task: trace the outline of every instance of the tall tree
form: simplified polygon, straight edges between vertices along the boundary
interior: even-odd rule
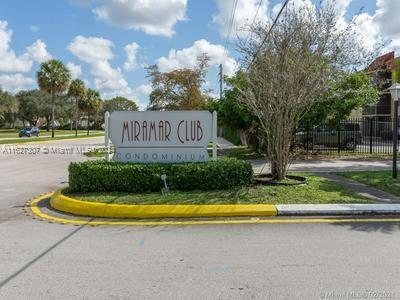
[[[0,89],[0,124],[7,122],[9,123],[9,128],[13,128],[19,108],[17,98],[9,93]]]
[[[98,129],[99,113],[102,111],[104,102],[100,98],[95,99],[95,100],[92,107],[92,112],[94,116],[94,129]]]
[[[154,110],[159,110],[163,109],[168,110],[191,110],[199,108],[205,101],[206,97],[202,90],[202,85],[205,81],[205,76],[207,71],[209,59],[205,54],[197,58],[197,65],[192,69],[187,68],[174,70],[169,72],[161,72],[156,64],[147,68],[148,75],[151,79],[153,90],[150,95],[150,102],[149,109]]]
[[[120,111],[137,111],[140,109],[139,108],[135,101],[127,99],[128,98],[122,97],[117,97],[107,100],[105,100],[104,103],[103,108],[104,112],[109,111],[107,112]]]
[[[243,55],[244,62],[248,71],[245,75],[246,84],[244,88],[238,87],[241,92],[241,100],[258,119],[261,126],[267,137],[267,155],[271,164],[272,178],[279,181],[285,178],[290,160],[290,143],[296,127],[305,113],[316,103],[321,100],[323,94],[330,90],[335,82],[342,76],[354,68],[359,68],[370,59],[359,43],[360,40],[352,26],[339,27],[339,15],[335,10],[332,1],[325,1],[323,5],[304,6],[300,8],[291,5],[278,21],[272,29],[270,25],[258,24],[251,27],[252,35],[248,43],[240,45]]]
[[[52,113],[51,100],[50,95],[39,90],[28,90],[24,91],[21,91],[16,94],[19,104],[19,111],[18,116],[25,126],[25,122],[29,122],[31,124],[36,126],[40,118],[45,118],[47,125],[47,131],[51,130],[50,129],[51,117]],[[57,98],[55,103],[56,105],[57,113],[60,113],[61,104],[61,100]]]
[[[246,84],[244,74],[242,71],[238,71],[233,77],[225,77],[225,81],[228,85],[229,89],[225,90],[224,95],[219,104],[218,114],[218,118],[223,124],[226,127],[239,132],[240,139],[242,144],[247,145],[250,132],[256,132],[257,122],[255,117],[239,99],[240,93],[237,87],[245,88]],[[256,139],[260,137],[257,135],[253,134]]]
[[[325,123],[333,127],[338,125],[340,121],[350,116],[351,112],[356,109],[362,108],[375,103],[380,99],[380,92],[374,84],[371,77],[363,72],[353,72],[339,77],[337,81],[332,84],[331,88],[322,95],[320,101],[316,102],[304,116],[301,121],[302,125],[309,129],[314,125]]]
[[[87,91],[86,96],[78,101],[79,109],[86,112],[87,116],[87,135],[89,135],[90,127],[90,119],[91,113],[94,113],[99,106],[101,101],[100,95],[98,91],[89,88]]]
[[[71,77],[70,72],[66,66],[62,62],[58,60],[53,59],[42,63],[38,72],[37,73],[37,80],[40,90],[41,90],[47,93],[51,96],[52,116],[52,138],[54,138],[55,116],[55,98],[60,94],[64,92],[68,89],[69,82]]]
[[[42,116],[40,99],[43,93],[37,90],[32,90],[28,91],[21,91],[16,94],[19,104],[19,117],[22,121],[25,127],[25,121],[32,125],[36,126],[39,119]]]
[[[68,95],[72,100],[74,105],[74,109],[75,129],[75,136],[79,135],[78,134],[78,127],[79,107],[79,101],[82,101],[86,96],[87,90],[83,81],[79,79],[74,79],[69,86]]]

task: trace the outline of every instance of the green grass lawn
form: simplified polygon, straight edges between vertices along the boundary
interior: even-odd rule
[[[307,153],[305,152],[298,152],[294,154],[295,159],[305,160],[314,159],[324,159],[328,158],[347,159],[387,159],[392,157],[392,153],[369,153],[346,151],[336,152],[338,151],[328,151],[311,153]]]
[[[40,137],[32,137],[28,138],[28,137],[19,138],[18,135],[19,130],[11,129],[0,129],[0,144],[10,144],[21,143],[36,142],[52,140],[62,140],[67,139],[78,138],[82,138],[87,137],[87,130],[79,130],[76,138],[75,133],[75,131],[65,130],[55,130],[55,138],[51,138],[51,131],[47,132],[46,130],[41,130]],[[100,136],[104,135],[104,131],[96,130],[92,130],[94,131],[90,131],[89,136]]]
[[[391,171],[361,171],[357,172],[345,172],[335,173],[345,177],[365,184],[376,188],[394,195],[400,196],[400,179],[393,179]]]
[[[249,147],[245,146],[238,146],[238,147],[227,150],[227,156],[239,159],[265,159],[265,155],[262,154],[257,151],[256,151]]]
[[[301,186],[263,186],[257,185],[230,190],[214,191],[192,191],[188,192],[172,191],[166,195],[161,195],[161,193],[153,193],[133,194],[112,192],[106,193],[70,194],[72,197],[87,201],[122,204],[240,204],[304,204],[327,203],[372,203],[370,200],[334,182],[324,178],[312,175],[306,175],[308,179],[308,184]],[[68,188],[65,192],[68,194]]]

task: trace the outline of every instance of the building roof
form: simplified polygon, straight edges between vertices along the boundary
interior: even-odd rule
[[[388,53],[387,53],[376,58],[367,68],[368,71],[389,70],[391,70],[395,68],[395,52],[393,51]]]

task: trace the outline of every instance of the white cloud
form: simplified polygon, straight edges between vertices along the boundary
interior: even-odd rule
[[[114,69],[109,62],[113,58],[112,47],[115,45],[110,41],[103,38],[77,36],[70,44],[68,48],[77,58],[91,65],[91,75],[94,76],[95,89],[119,90],[127,88],[128,84],[121,73],[120,69]]]
[[[136,58],[137,50],[139,49],[139,45],[137,43],[133,42],[133,43],[126,45],[124,49],[127,57],[126,61],[124,64],[124,69],[128,71],[130,71],[134,70],[137,66]]]
[[[398,18],[397,13],[400,9],[400,1],[396,0],[376,0],[376,10],[374,14],[366,13],[366,12],[353,16],[352,19],[355,25],[355,30],[360,41],[366,50],[373,51],[381,44],[386,44],[386,47],[381,50],[385,52],[395,50],[397,53],[400,49],[400,32],[398,29],[400,26],[400,18]],[[351,0],[337,0],[334,5],[338,11],[341,18],[339,24],[343,26],[349,24],[344,18]]]
[[[347,11],[348,8],[352,0],[337,0],[333,3],[336,10],[340,16],[344,16]]]
[[[337,24],[338,28],[343,29],[348,25],[351,20],[355,24],[354,29],[360,42],[367,51],[375,51],[379,45],[385,43],[386,47],[381,50],[385,52],[394,50],[399,53],[400,49],[400,31],[397,29],[400,28],[400,18],[398,18],[397,14],[400,9],[400,1],[396,0],[376,0],[376,11],[373,13],[364,12],[353,16],[350,20],[346,20],[346,15],[352,0],[335,0],[337,1],[324,0],[323,3],[333,3],[334,6],[338,13],[339,18]],[[293,0],[289,2],[292,7],[298,8],[305,5],[311,7],[315,7],[310,0]],[[273,11],[277,11],[280,6],[277,4]]]
[[[79,35],[73,40],[68,47],[68,50],[81,60],[87,63],[94,63],[99,60],[104,61],[109,60],[113,58],[113,54],[111,48],[114,46],[112,42],[108,40],[103,38],[93,37],[86,37]]]
[[[372,16],[367,13],[363,13],[354,17],[353,20],[355,24],[355,29],[357,37],[366,50],[370,51],[374,50],[380,38],[379,28],[376,23],[373,16]]]
[[[91,84],[89,80],[84,78],[84,79],[81,80],[84,82],[84,83],[86,87],[90,87],[91,85]]]
[[[253,22],[255,16],[257,11],[260,0],[238,0],[233,24],[231,32],[231,37],[236,37],[236,35],[242,36],[247,34],[245,27]],[[235,0],[217,0],[218,11],[219,10],[218,14],[213,17],[213,22],[219,26],[221,36],[226,37],[228,34],[230,22],[231,20],[233,7]],[[268,1],[264,0],[259,8],[255,22],[268,22]]]
[[[275,18],[277,16],[283,5],[282,3],[277,3],[272,9],[272,17]]]
[[[41,63],[48,60],[52,59],[52,57],[50,53],[49,54],[46,48],[46,44],[39,39],[34,43],[30,46],[27,47],[27,52],[25,55],[28,59]]]
[[[67,65],[67,67],[69,70],[71,74],[72,79],[76,79],[82,74],[82,70],[81,65],[78,65],[71,62],[70,61]]]
[[[383,51],[395,51],[397,55],[400,55],[400,19],[398,13],[400,10],[400,1],[396,0],[376,0],[376,12],[373,18],[374,18],[375,26],[378,27],[380,35],[386,42],[386,46]]]
[[[400,10],[400,1],[396,0],[377,0],[376,3],[377,8],[374,18],[378,25],[380,29],[382,35],[388,38],[400,38],[400,30],[399,32],[400,24],[399,12]]]
[[[38,26],[32,25],[29,27],[29,30],[32,32],[38,32],[40,29]]]
[[[23,57],[17,57],[14,51],[10,48],[12,33],[12,31],[8,29],[8,22],[0,20],[0,72],[29,72],[32,66],[32,62]]]
[[[135,93],[129,86],[120,69],[121,68],[113,68],[109,61],[113,58],[112,48],[114,45],[112,42],[106,39],[97,37],[89,37],[77,36],[70,44],[68,48],[74,55],[82,61],[90,65],[90,74],[93,76],[94,88],[100,91],[103,98],[108,99],[117,96],[127,97],[129,99],[136,99]]]
[[[31,88],[32,86],[35,82],[35,80],[29,77],[26,77],[20,73],[9,75],[3,74],[5,75],[0,75],[0,87],[5,90],[9,91],[13,93],[18,92],[19,90]]]
[[[150,84],[145,84],[138,86],[135,90],[135,91],[144,96],[149,96],[152,91],[152,85]]]
[[[210,59],[209,66],[218,66],[219,64],[223,64],[224,74],[231,75],[236,71],[237,67],[235,60],[228,55],[223,46],[209,43],[207,40],[202,39],[197,41],[190,47],[179,50],[171,49],[167,57],[161,57],[157,60],[157,64],[162,72],[169,71],[174,69],[183,68],[192,68],[196,65],[197,61],[197,57],[203,54],[207,54]]]
[[[102,5],[94,9],[93,11],[99,19],[105,21],[110,24],[119,27],[127,29],[142,30],[147,34],[156,35],[161,35],[169,37],[175,33],[173,29],[174,25],[179,21],[185,20],[185,17],[187,5],[187,0],[160,0],[156,1],[150,0],[102,0]]]
[[[42,62],[51,58],[51,56],[47,51],[45,43],[40,40],[38,40],[31,45],[26,48],[26,52],[18,57],[15,52],[11,47],[12,30],[8,29],[8,22],[0,20],[0,72],[8,72],[12,73],[19,72],[28,72],[32,69],[33,62]]]

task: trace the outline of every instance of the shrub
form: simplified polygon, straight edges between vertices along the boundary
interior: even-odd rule
[[[159,192],[163,186],[163,182],[159,176],[164,173],[167,174],[167,182],[170,188],[174,190],[205,190],[228,189],[238,186],[242,186],[250,184],[253,178],[253,172],[251,164],[248,162],[234,159],[220,159],[220,160],[198,163],[144,164],[134,164],[114,162],[107,162],[103,160],[82,162],[78,163],[71,163],[69,167],[69,192],[128,192],[134,193],[147,192]]]

